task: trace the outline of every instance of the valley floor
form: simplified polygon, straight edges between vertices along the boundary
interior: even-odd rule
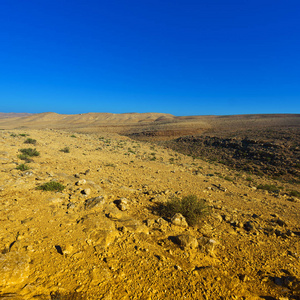
[[[202,161],[150,143],[133,141],[115,134],[76,134],[55,130],[0,130],[0,299],[215,299],[300,299],[300,200],[290,195],[290,191],[299,188],[287,183],[282,183],[260,176],[252,175],[232,170],[220,164]],[[157,207],[173,196],[181,197],[192,194],[205,200],[211,211],[196,227],[181,227],[160,216]],[[27,164],[31,169],[21,171],[16,168],[25,162],[18,157],[22,148],[35,148],[40,154]],[[185,234],[198,240],[198,247],[181,247],[174,242],[176,235]],[[43,191],[36,188],[49,181],[56,181],[66,186],[62,192]],[[256,189],[260,185],[282,185],[279,194],[262,189]],[[121,210],[117,200],[125,198],[126,205]],[[36,145],[23,143],[29,138],[36,140]],[[67,147],[69,151],[61,151]]]

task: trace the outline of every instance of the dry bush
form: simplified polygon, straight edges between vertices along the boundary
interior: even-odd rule
[[[168,201],[160,206],[160,213],[164,216],[169,218],[173,217],[176,213],[180,213],[185,217],[188,224],[192,226],[197,224],[203,216],[207,215],[209,211],[208,207],[204,200],[202,199],[199,200],[196,195],[189,195],[180,199],[176,197],[173,198]]]

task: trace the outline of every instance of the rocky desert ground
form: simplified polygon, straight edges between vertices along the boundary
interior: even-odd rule
[[[218,133],[216,124],[222,124],[222,119],[211,117],[178,120],[170,115],[157,114],[120,116],[105,114],[105,119],[95,114],[69,116],[50,114],[0,117],[0,299],[245,299],[300,299],[300,191],[296,172],[291,179],[271,176],[261,168],[259,173],[203,157],[177,152],[164,143],[157,144],[153,136],[169,140],[189,134],[200,134],[207,131]],[[207,206],[208,211],[196,225],[188,225],[184,216],[166,217],[160,210],[170,199],[183,198],[193,194]],[[285,126],[293,127],[294,140],[298,144],[299,132],[299,114],[283,118],[274,116],[266,124],[276,130]],[[235,117],[228,133],[239,122],[245,124],[255,123],[254,130],[264,128],[260,117],[255,117],[256,121]],[[297,170],[298,151],[286,160]],[[41,189],[49,183],[63,188],[54,192]],[[36,154],[28,157],[27,153]]]

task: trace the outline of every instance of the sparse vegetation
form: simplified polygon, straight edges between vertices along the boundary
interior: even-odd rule
[[[19,157],[18,158],[25,161],[27,163],[29,163],[33,161],[30,157],[31,156],[29,156],[25,154],[21,154],[17,156]]]
[[[208,215],[208,207],[203,199],[198,199],[196,195],[189,195],[180,199],[175,197],[160,206],[160,211],[163,216],[171,218],[177,213],[181,214],[185,217],[188,224],[192,226],[197,224],[203,216]]]
[[[35,145],[37,141],[36,140],[31,138],[28,138],[23,142],[27,144],[31,144]]]
[[[72,135],[69,137],[75,138],[77,137],[73,134],[74,135]]]
[[[59,151],[66,153],[70,153],[70,148],[68,147],[66,147],[62,149]]]
[[[23,136],[24,137],[29,136],[29,134],[21,133],[23,134],[19,134],[19,136]]]
[[[36,149],[29,148],[25,148],[23,149],[19,149],[20,152],[24,155],[26,155],[30,157],[37,156],[41,155],[40,154]]]
[[[13,132],[10,136],[12,137],[16,137],[18,135],[14,133]]]
[[[64,190],[65,186],[58,182],[54,181],[51,181],[49,182],[37,187],[38,190],[49,191],[56,191],[60,192]]]
[[[21,171],[25,171],[31,168],[27,165],[25,164],[21,164],[19,165],[18,165],[16,169],[17,169]]]
[[[257,186],[257,189],[260,189],[265,190],[269,192],[278,193],[282,188],[283,187],[278,187],[274,185],[268,184],[261,184]]]

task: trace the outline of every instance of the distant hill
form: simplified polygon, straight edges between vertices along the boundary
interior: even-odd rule
[[[210,116],[175,116],[170,114],[158,113],[126,113],[122,114],[104,113],[64,114],[59,114],[51,112],[37,114],[15,113],[0,113],[0,129],[30,128],[39,129],[47,128],[52,129],[60,129],[68,131],[90,133],[105,132],[116,133],[140,139],[147,139],[164,140],[189,135],[216,134],[222,132],[223,137],[225,132],[232,132],[239,130],[296,127],[300,127],[300,114],[273,114]]]
[[[0,111],[0,119],[5,118],[23,117],[29,116],[33,114],[29,113],[1,113]]]

